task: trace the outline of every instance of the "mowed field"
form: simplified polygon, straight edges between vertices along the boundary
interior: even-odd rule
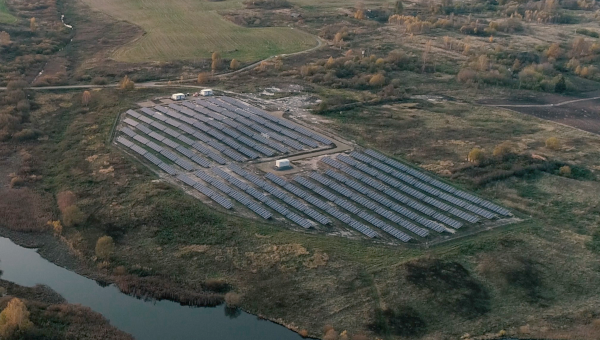
[[[298,52],[317,45],[316,37],[304,32],[287,27],[249,28],[238,26],[222,18],[216,11],[242,7],[241,1],[233,1],[211,2],[199,0],[82,0],[91,7],[104,12],[116,18],[130,22],[143,28],[146,33],[143,37],[117,50],[113,57],[119,61],[132,62],[186,60],[209,58],[213,52],[219,52],[223,58],[236,58],[242,61],[254,61],[278,54]]]
[[[9,13],[7,8],[6,5],[5,0],[0,0],[0,23],[6,24],[8,23],[12,23],[16,22],[17,19]]]

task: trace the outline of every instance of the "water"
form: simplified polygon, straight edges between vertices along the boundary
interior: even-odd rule
[[[284,327],[243,312],[235,318],[228,317],[223,306],[212,308],[192,308],[168,301],[143,301],[122,293],[114,286],[101,287],[96,281],[86,278],[43,259],[35,250],[21,247],[6,238],[0,237],[0,268],[3,272],[2,279],[24,286],[31,286],[42,284],[50,287],[61,295],[70,303],[87,306],[102,314],[116,327],[132,335],[138,340],[155,339],[199,339],[222,340],[300,340],[300,336]]]

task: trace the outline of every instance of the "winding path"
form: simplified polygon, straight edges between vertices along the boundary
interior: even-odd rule
[[[540,107],[556,107],[570,104],[578,102],[588,101],[593,100],[600,99],[600,95],[595,97],[578,99],[565,101],[554,104],[487,104],[483,106],[498,107],[513,107],[517,108]]]

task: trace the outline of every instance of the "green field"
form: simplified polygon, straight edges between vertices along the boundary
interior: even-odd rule
[[[10,14],[7,7],[6,6],[5,0],[0,0],[0,24],[2,23],[6,24],[9,23],[13,23],[17,20],[14,16]]]
[[[114,56],[116,60],[130,62],[188,60],[209,58],[214,50],[226,58],[236,58],[242,61],[254,61],[278,54],[295,52],[307,49],[316,45],[316,38],[307,33],[286,27],[252,28],[240,27],[222,18],[217,11],[242,7],[241,2],[235,1],[214,2],[187,0],[164,1],[160,0],[102,0],[96,1],[84,0],[90,7],[104,12],[116,18],[128,21],[143,28],[146,34],[134,42],[117,50]]]

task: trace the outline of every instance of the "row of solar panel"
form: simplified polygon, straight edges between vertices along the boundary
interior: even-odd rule
[[[295,223],[305,228],[309,228],[314,227],[312,223],[304,218],[294,213],[280,204],[269,198],[264,194],[233,176],[218,168],[213,168],[213,172],[239,188],[276,211]],[[315,218],[320,223],[329,222],[322,219],[325,217],[319,214],[320,216],[311,217]],[[238,170],[243,171],[242,169],[238,167]],[[309,216],[312,214],[305,212]]]
[[[361,176],[360,180],[378,190],[384,192],[389,195],[392,194],[395,198],[400,199],[402,203],[407,205],[425,215],[447,224],[453,228],[458,229],[464,225],[460,222],[448,217],[441,218],[442,214],[437,214],[436,211],[415,200],[409,198],[403,195],[387,186],[377,182],[371,177]],[[399,186],[397,188],[411,195],[419,200],[420,200],[426,197],[417,191],[406,186],[393,182]],[[338,159],[362,171],[364,168],[362,163],[358,163],[352,159],[346,156],[338,155]],[[375,172],[374,174],[379,177],[383,177],[381,173]]]
[[[482,199],[476,196],[455,188],[449,185],[427,175],[426,175],[419,171],[381,154],[373,150],[365,150],[365,153],[389,165],[401,170],[430,184],[438,188],[474,203],[504,216],[512,216],[510,211],[488,201]]]
[[[470,211],[478,215],[488,219],[496,218],[497,215],[474,205],[468,203],[462,200],[447,194],[442,193],[440,190],[436,189],[409,175],[404,174],[376,160],[358,152],[352,152],[350,155],[355,158],[389,174],[421,190],[434,196],[438,197],[462,208]],[[472,223],[476,222],[467,214],[465,219]],[[451,209],[447,205],[444,209],[443,204],[440,208],[447,211]]]
[[[248,130],[249,129],[243,130],[244,127],[249,127],[262,133],[269,132],[263,128],[259,128],[267,122],[244,111],[236,108],[234,112],[223,109],[213,105],[211,106],[204,101],[200,100],[195,103],[187,101],[181,104],[215,120],[217,120],[237,129],[239,131],[248,135],[253,138],[260,141],[256,133]],[[303,146],[292,139],[281,136],[283,137],[276,140],[297,150],[302,150]],[[285,147],[271,141],[262,139],[262,142],[279,151],[285,153],[288,151]],[[278,135],[272,131],[280,132],[279,129],[272,130],[269,137],[273,137]],[[255,118],[256,123],[243,117]],[[170,107],[177,107],[176,104],[171,104]],[[218,112],[218,114],[212,111]],[[310,143],[314,145],[314,142]]]
[[[177,113],[171,110],[164,109],[167,113],[165,114],[154,111],[148,108],[142,108],[141,111],[146,115],[162,121],[173,126],[182,131],[189,133],[198,139],[212,146],[221,152],[227,148],[213,139],[200,132],[201,131],[219,140],[234,149],[246,155],[251,158],[255,158],[259,157],[255,153],[233,141],[231,138],[225,136],[214,129],[208,127],[199,121],[194,121],[191,127],[167,117],[164,115],[169,114],[173,115]],[[178,139],[181,134],[155,121],[150,125]],[[246,159],[241,155],[231,149],[228,155],[237,161],[243,161]]]
[[[429,235],[428,231],[415,225],[387,210],[379,207],[374,202],[367,202],[369,203],[362,205],[398,224],[410,231],[422,237]],[[329,200],[334,202],[352,213],[357,214],[360,210],[353,205],[322,188],[316,186],[311,189]],[[308,176],[312,179],[335,190],[341,188],[340,186],[317,173],[313,172]],[[365,199],[356,194],[351,193],[348,197],[359,204],[363,203]],[[431,228],[436,231],[441,232],[445,230],[437,224],[433,224]],[[370,193],[375,194],[373,199],[377,200],[377,194],[370,192]],[[395,208],[392,203],[389,208]],[[305,182],[300,184],[307,184]]]
[[[273,116],[264,111],[241,102],[229,97],[222,96],[218,99],[214,98],[209,99],[209,101],[215,104],[225,107],[229,106],[230,110],[235,106],[249,111],[264,118],[293,130],[313,139],[323,144],[327,145],[331,145],[332,143],[329,139],[325,138],[311,130],[302,127],[296,124],[294,124],[284,119]]]
[[[180,141],[196,149],[214,161],[220,164],[225,164],[226,160],[209,149],[183,135],[175,137]],[[156,132],[151,130],[143,124],[138,124],[136,128],[154,139],[167,145],[173,148],[177,148],[178,144],[166,137]],[[137,119],[142,119],[153,127],[157,129],[157,122],[149,118],[134,111],[130,110],[126,112],[133,117],[132,113],[138,114]],[[192,135],[196,138],[208,143],[213,142],[219,146],[222,146],[215,141],[196,131],[192,131]],[[204,167],[207,162],[198,163],[203,159],[200,157],[192,160]],[[180,130],[186,127],[180,126]]]
[[[175,169],[163,162],[151,153],[133,143],[129,140],[119,135],[116,140],[119,143],[131,149],[144,157],[170,175],[174,176],[181,181],[190,186],[191,186],[216,202],[220,205],[227,209],[231,209],[234,205],[229,200],[220,195],[199,183],[194,181],[186,175],[178,173]]]
[[[430,229],[441,232],[446,230],[437,223],[421,216],[399,205],[377,193],[363,186],[357,182],[334,172],[330,171],[327,175],[336,174],[334,178],[338,179],[342,183],[382,205],[389,208]],[[409,206],[423,210],[423,208],[416,202],[405,197],[400,197],[400,194],[374,181],[369,176],[364,176],[359,172],[348,167],[343,164],[326,157],[321,160],[340,170],[354,178],[359,180],[380,192],[384,192],[391,195],[397,199],[405,202]],[[359,195],[353,195],[351,198],[356,202],[374,211],[375,203],[366,199]]]
[[[181,104],[213,119],[211,120],[204,120],[206,124],[210,125],[248,146],[269,157],[275,155],[275,152],[269,148],[259,143],[262,143],[279,151],[284,153],[288,151],[286,148],[265,138],[260,138],[261,136],[255,133],[248,134],[249,136],[257,141],[257,142],[243,136],[236,131],[230,128],[231,127],[239,130],[240,124],[237,123],[230,119],[226,119],[212,112],[189,102],[184,102]],[[180,112],[190,112],[184,108],[176,104],[170,104],[169,107]],[[193,117],[199,118],[199,114],[193,113]],[[221,123],[222,122],[229,126],[227,126]],[[221,122],[217,122],[216,120],[220,120]]]
[[[412,196],[421,201],[423,201],[440,209],[465,220],[471,223],[476,223],[481,220],[477,217],[452,207],[413,188],[399,182],[391,177],[384,174],[363,164],[343,155],[339,155],[338,159],[357,168],[358,169],[378,179],[394,188],[396,188]],[[429,212],[423,212],[431,216],[433,210],[429,210]]]
[[[135,128],[147,136],[165,144],[174,149],[194,162],[199,165],[206,168],[210,167],[210,161],[195,154],[190,150],[179,144],[169,139],[158,134],[155,135],[151,130],[142,124],[138,124]],[[151,141],[140,135],[139,135],[127,128],[121,128],[121,131],[131,136],[131,133],[135,134],[134,139],[161,154],[167,151],[161,146],[152,141]],[[168,158],[187,169],[191,170],[194,168],[190,165],[186,164],[187,162],[181,160],[177,162],[178,157],[176,155],[174,159]]]
[[[294,202],[289,199],[285,199],[286,195],[281,191],[269,185],[269,184],[258,177],[244,170],[240,167],[234,164],[230,164],[228,168],[245,179],[270,193],[274,196],[293,206],[295,206],[301,211],[318,222],[324,225],[331,223],[331,221],[325,216],[317,212],[313,209],[306,207],[300,202]],[[274,204],[273,208],[287,217],[287,208],[283,213],[278,210],[278,204]],[[312,204],[317,201],[310,202],[306,201]],[[281,183],[283,182],[279,181],[277,182]]]
[[[238,191],[228,186],[224,183],[209,175],[202,171],[198,170],[194,174],[199,178],[210,184],[216,188],[229,196],[235,200],[242,204],[261,217],[265,219],[269,219],[272,217],[272,213],[268,211],[245,195]]]

